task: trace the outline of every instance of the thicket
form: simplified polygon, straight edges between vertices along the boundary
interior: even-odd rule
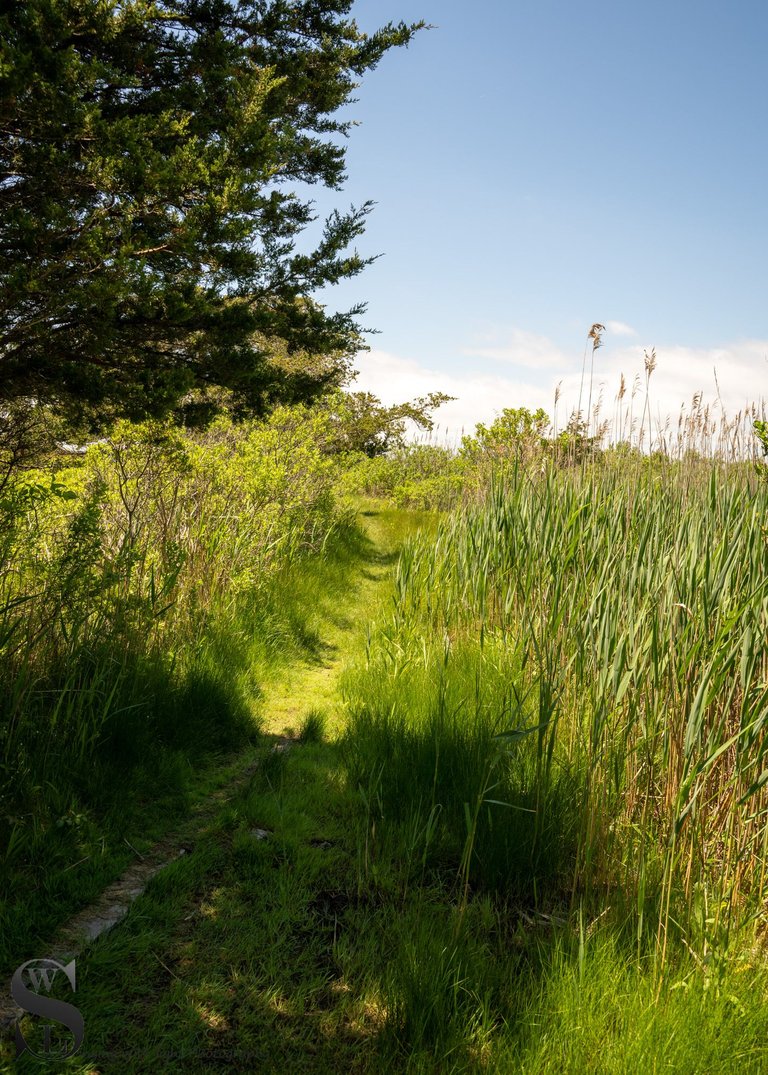
[[[5,897],[12,881],[17,891],[73,862],[78,849],[88,859],[108,817],[120,828],[143,802],[183,798],[189,772],[207,755],[240,745],[258,730],[259,680],[284,652],[302,647],[303,617],[294,595],[303,566],[337,550],[355,535],[351,514],[334,492],[339,463],[325,448],[326,419],[301,408],[278,408],[268,420],[236,425],[222,416],[203,433],[156,421],[117,424],[82,454],[52,449],[45,466],[7,467],[0,495],[0,832]]]
[[[429,435],[434,425],[423,426],[420,437],[408,439],[403,428],[400,436],[389,441],[386,450],[355,461],[346,478],[346,488],[405,507],[448,509],[474,499],[482,499],[491,482],[522,467],[545,475],[550,469],[618,468],[630,476],[643,469],[653,472],[681,467],[689,476],[696,470],[707,473],[711,459],[751,471],[766,467],[756,461],[756,444],[768,445],[768,438],[756,407],[744,409],[729,419],[703,405],[700,392],[694,396],[690,409],[682,408],[675,429],[669,419],[652,431],[644,421],[649,409],[647,394],[641,418],[633,414],[634,402],[622,403],[627,393],[622,377],[613,422],[599,422],[599,403],[589,423],[577,412],[572,413],[563,429],[542,409],[504,408],[490,424],[479,423],[472,434],[464,434],[456,444],[439,443]]]

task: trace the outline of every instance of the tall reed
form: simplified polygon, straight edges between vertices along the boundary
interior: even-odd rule
[[[374,731],[398,712],[398,735],[416,734],[425,717],[414,710],[408,679],[418,662],[434,680],[437,666],[428,639],[445,639],[446,653],[475,652],[477,682],[484,683],[481,726],[456,716],[467,738],[466,753],[478,752],[471,788],[455,783],[442,752],[446,731],[433,723],[438,707],[434,690],[430,701],[433,773],[418,764],[415,749],[391,757],[378,753],[383,794],[389,781],[399,803],[418,800],[455,818],[454,840],[462,840],[461,811],[493,799],[530,808],[542,829],[530,831],[538,852],[527,860],[536,894],[540,897],[555,882],[553,873],[536,875],[536,862],[545,862],[547,841],[562,862],[565,848],[550,822],[559,816],[572,837],[567,899],[620,905],[664,961],[670,931],[680,932],[703,957],[746,921],[762,928],[766,895],[768,662],[768,581],[765,526],[768,491],[745,466],[692,459],[688,463],[620,456],[580,468],[514,465],[493,480],[483,501],[445,518],[436,538],[414,543],[400,561],[392,622],[382,626],[369,655],[369,669],[358,672],[349,689],[355,715],[350,735],[360,760],[370,748]],[[489,822],[487,849],[473,849],[477,881],[498,883],[504,860],[496,856],[513,813],[498,806]],[[488,793],[486,782],[503,735],[525,748],[501,781],[502,792]],[[470,675],[446,663],[445,690],[466,702]],[[558,810],[552,798],[568,792],[567,810]],[[503,652],[504,676],[490,674]],[[527,771],[524,802],[520,797],[521,772]]]

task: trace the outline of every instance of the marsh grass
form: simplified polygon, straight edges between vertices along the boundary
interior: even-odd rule
[[[764,1070],[766,1062],[766,917],[768,653],[767,489],[750,463],[683,453],[679,459],[617,452],[571,462],[499,465],[485,493],[443,518],[435,533],[406,541],[395,571],[392,606],[369,631],[367,649],[342,682],[349,717],[341,757],[362,804],[357,855],[359,883],[373,889],[388,906],[401,901],[404,937],[387,979],[387,1040],[402,1071],[583,1072]],[[411,898],[431,907],[419,915]]]
[[[417,862],[450,873],[459,869],[463,887],[482,885],[528,901],[534,899],[537,886],[559,891],[567,876],[567,865],[575,850],[572,800],[578,789],[562,771],[542,772],[537,760],[534,701],[525,702],[515,691],[515,680],[520,677],[518,654],[486,639],[483,647],[469,643],[436,645],[423,637],[404,638],[402,629],[380,633],[365,669],[349,673],[346,686],[351,712],[343,753],[352,781],[361,788],[380,833],[393,826],[418,835]]]
[[[736,934],[762,937],[765,893],[767,676],[768,582],[765,571],[767,490],[744,468],[711,462],[651,467],[645,459],[638,465],[528,471],[516,466],[490,487],[486,502],[447,517],[434,538],[407,545],[397,566],[394,612],[369,645],[367,661],[347,682],[351,716],[346,750],[353,779],[370,788],[368,799],[386,822],[430,832],[434,854],[454,863],[465,886],[471,882],[505,888],[534,902],[559,900],[567,907],[620,908],[639,940],[652,933],[659,974],[665,963],[670,935],[707,961]]]

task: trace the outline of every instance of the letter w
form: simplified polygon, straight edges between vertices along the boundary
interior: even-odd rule
[[[44,985],[46,992],[50,992],[56,976],[60,968],[43,968],[36,970],[35,968],[29,967],[27,971],[35,989],[39,993],[40,983]]]

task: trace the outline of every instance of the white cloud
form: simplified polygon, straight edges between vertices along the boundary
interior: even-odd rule
[[[689,410],[695,393],[702,393],[702,405],[709,405],[711,410],[734,416],[740,410],[754,403],[759,406],[768,393],[768,341],[741,341],[717,348],[695,348],[682,345],[660,345],[656,347],[656,367],[649,380],[648,390],[650,410],[655,423],[668,417],[676,423],[682,406]],[[612,416],[622,373],[627,385],[626,406],[639,377],[635,397],[635,414],[639,403],[644,404],[646,391],[645,355],[651,353],[652,347],[630,346],[612,350],[606,345],[594,354],[593,406],[601,386],[603,391],[603,417]],[[580,371],[570,370],[562,379],[562,406],[572,409],[578,406],[581,377]],[[582,394],[582,407],[586,410],[589,390],[587,386]]]
[[[360,373],[352,388],[372,392],[388,405],[439,390],[458,398],[437,412],[438,436],[456,440],[462,431],[471,432],[478,422],[489,422],[505,407],[542,408],[563,427],[570,413],[578,407],[580,392],[582,412],[586,412],[589,400],[589,377],[591,354],[587,354],[586,384],[581,389],[581,357],[567,356],[544,337],[520,331],[500,359],[493,347],[464,352],[474,356],[512,362],[508,355],[523,341],[528,355],[548,356],[548,361],[539,363],[514,361],[525,368],[519,376],[506,376],[484,370],[445,371],[421,365],[418,361],[375,349],[359,358]],[[660,344],[656,348],[656,368],[650,377],[649,400],[654,429],[668,417],[676,429],[681,407],[690,412],[692,396],[699,391],[714,413],[724,409],[729,416],[754,403],[760,409],[768,395],[768,340],[748,340],[709,349]],[[612,349],[606,335],[603,346],[594,353],[594,377],[591,401],[593,409],[602,393],[601,418],[613,418],[622,373],[626,384],[625,409],[632,403],[634,417],[639,415],[645,404],[645,354],[652,346],[626,345]],[[554,401],[556,386],[561,386],[556,415]],[[639,384],[632,402],[633,384]]]
[[[606,331],[611,334],[619,336],[636,336],[637,334],[636,330],[626,323],[616,320],[609,320],[605,322]]]
[[[469,357],[486,358],[513,365],[536,369],[549,368],[562,368],[567,359],[566,354],[548,338],[528,331],[512,328],[501,334],[494,334],[481,341],[481,345],[463,349],[462,353]]]
[[[478,422],[492,421],[495,415],[506,407],[528,406],[533,409],[540,407],[551,412],[552,393],[547,387],[531,384],[525,385],[511,378],[485,373],[451,373],[421,366],[415,361],[375,349],[363,355],[358,364],[361,371],[352,386],[353,390],[371,392],[388,405],[440,390],[456,398],[440,408],[436,415],[436,435],[438,439],[456,440],[463,432],[471,433]]]

